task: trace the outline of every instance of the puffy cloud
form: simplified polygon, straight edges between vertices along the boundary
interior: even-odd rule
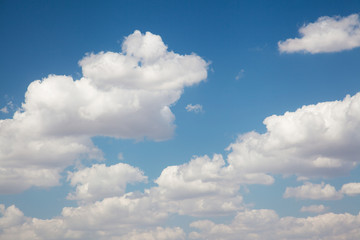
[[[238,210],[242,208],[242,197],[237,194],[240,185],[232,179],[231,176],[227,176],[228,170],[224,167],[225,163],[221,155],[215,155],[212,159],[207,156],[200,157],[196,157],[189,162],[182,165],[168,167],[163,170],[159,178],[154,181],[159,185],[151,189],[153,196],[166,204],[169,211],[176,212],[182,215],[202,216],[207,215],[218,215],[227,214],[230,212]]]
[[[5,240],[16,239],[22,240],[73,239],[107,239],[142,239],[169,239],[184,239],[184,233],[182,229],[178,228],[167,228],[155,227],[155,225],[166,218],[167,214],[157,207],[155,203],[148,197],[143,195],[128,194],[125,196],[119,197],[107,198],[101,201],[83,206],[72,208],[64,208],[61,216],[45,220],[34,218],[24,217],[23,213],[13,205],[7,208],[3,205],[0,205],[0,238]]]
[[[193,104],[189,104],[184,108],[188,111],[186,112],[193,112],[198,113],[203,112],[203,108],[202,105],[198,104],[192,105]]]
[[[91,137],[99,135],[120,138],[165,140],[171,137],[175,128],[174,121],[175,117],[169,108],[181,97],[184,87],[193,85],[205,80],[207,76],[207,63],[197,55],[181,55],[168,50],[161,37],[150,33],[142,34],[137,31],[125,38],[121,53],[109,52],[102,52],[85,56],[79,63],[83,71],[83,78],[76,80],[69,76],[63,76],[51,75],[46,78],[32,82],[29,86],[25,95],[25,101],[20,110],[16,111],[12,119],[0,120],[0,171],[1,177],[0,192],[15,192],[23,190],[31,186],[53,186],[59,183],[60,174],[66,167],[84,159],[91,159],[102,160],[102,152],[93,145]]]
[[[360,231],[359,227],[360,221],[360,212],[358,215],[329,213],[312,217],[304,218],[286,217],[280,218],[273,210],[262,209],[258,210],[250,210],[238,213],[233,222],[228,225],[222,224],[216,224],[208,220],[204,220],[193,222],[190,226],[199,230],[190,233],[189,237],[192,239],[225,239],[229,240],[242,239],[246,240],[259,239],[277,240],[278,239],[295,239],[299,240],[318,239],[334,240],[341,239],[354,240],[360,238]]]
[[[312,105],[304,106],[294,112],[287,112],[283,115],[278,116],[274,115],[269,117],[264,120],[267,130],[264,134],[253,132],[240,136],[238,140],[229,146],[228,150],[231,150],[228,156],[228,162],[233,168],[238,169],[246,173],[267,173],[288,175],[295,174],[301,177],[332,177],[347,173],[358,164],[360,151],[359,147],[360,143],[360,93],[351,97],[347,96],[341,101],[325,102]]]
[[[115,238],[113,239],[132,240],[145,240],[143,239],[150,240],[182,240],[186,239],[186,235],[184,231],[180,228],[179,227],[171,228],[167,228],[157,227],[156,229],[144,232],[142,232],[134,231],[120,238]]]
[[[68,195],[68,199],[74,200],[78,200],[81,202],[86,202],[104,199],[105,197],[119,196],[125,194],[126,184],[128,183],[143,182],[147,180],[147,177],[143,175],[142,171],[127,164],[120,163],[108,167],[103,164],[94,164],[89,168],[85,168],[73,173],[69,172],[68,180],[69,180],[72,186],[76,186],[76,192]]]
[[[291,187],[287,187],[284,194],[284,198],[289,198],[293,197],[303,199],[324,200],[334,200],[342,198],[342,194],[341,193],[336,191],[335,187],[332,186],[328,184],[325,185],[323,182],[320,184],[313,184],[309,182],[307,182],[303,185],[298,187],[293,188]]]
[[[350,195],[351,196],[360,194],[360,183],[358,183],[352,182],[354,183],[348,183],[343,185],[341,189],[341,192],[347,195]]]
[[[337,17],[320,17],[316,22],[305,25],[300,28],[299,31],[301,38],[288,39],[284,41],[279,41],[278,45],[280,52],[284,52],[289,53],[302,51],[312,53],[337,52],[352,49],[360,46],[360,23],[358,14],[353,14],[346,17],[335,16]]]
[[[150,195],[145,194],[128,193],[120,197],[114,197],[108,198],[89,204],[77,207],[65,207],[62,212],[63,219],[70,225],[73,230],[91,231],[96,230],[100,231],[109,229],[109,230],[113,229],[123,233],[128,232],[130,226],[134,228],[146,226],[152,226],[165,219],[168,215],[166,209],[161,208],[160,203],[158,203]]]
[[[222,215],[230,213],[243,208],[242,198],[238,192],[241,184],[255,183],[260,184],[273,184],[273,177],[262,174],[247,174],[236,171],[230,166],[226,166],[226,163],[221,155],[215,154],[212,159],[207,156],[195,157],[189,162],[182,165],[170,166],[163,170],[159,178],[154,181],[159,185],[149,190],[153,196],[166,204],[169,211],[178,213],[182,215],[200,216],[213,215]]]
[[[5,205],[1,204],[0,205],[0,229],[3,229],[11,227],[15,225],[18,225],[23,223],[24,221],[24,216],[22,212],[17,208],[13,205],[7,208],[5,208]]]
[[[326,208],[325,206],[321,204],[322,205],[316,205],[304,206],[299,210],[302,212],[308,212],[319,213],[323,212],[327,210],[327,206]]]

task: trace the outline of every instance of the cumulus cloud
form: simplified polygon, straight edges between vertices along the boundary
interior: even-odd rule
[[[266,239],[270,240],[285,239],[295,239],[299,240],[318,239],[336,240],[338,239],[357,240],[360,236],[360,231],[359,227],[360,221],[360,214],[356,215],[352,215],[347,213],[343,214],[339,214],[329,213],[312,217],[305,218],[285,217],[280,218],[273,210],[263,209],[258,210],[248,210],[237,214],[232,223],[228,225],[224,224],[217,224],[208,220],[204,220],[193,222],[190,226],[199,230],[190,233],[190,239],[205,239],[209,240],[222,239],[233,240],[242,239],[246,240],[255,239]]]
[[[354,183],[348,183],[343,185],[341,189],[341,192],[347,195],[350,195],[351,196],[360,194],[360,183],[358,183],[352,182]]]
[[[193,85],[205,80],[207,76],[207,63],[197,55],[181,55],[168,50],[161,37],[148,32],[144,34],[136,31],[125,39],[122,48],[122,52],[104,52],[88,54],[79,63],[83,71],[83,78],[76,80],[69,76],[50,75],[46,78],[32,82],[29,86],[25,95],[25,100],[20,110],[16,111],[12,119],[0,120],[0,180],[0,192],[21,191],[31,186],[53,186],[59,183],[59,175],[66,167],[84,159],[102,160],[102,152],[92,144],[91,137],[99,135],[120,138],[165,140],[171,137],[175,128],[174,121],[175,117],[169,108],[181,97],[184,87]]]
[[[274,115],[263,120],[268,132],[261,134],[252,132],[239,136],[238,140],[227,148],[230,150],[228,157],[229,164],[236,168],[248,173],[267,173],[289,175],[294,174],[300,177],[332,177],[347,173],[359,164],[360,126],[360,92],[351,97],[347,96],[341,101],[324,102],[313,105],[304,106],[294,112],[287,112],[283,115],[278,116]]]
[[[159,185],[151,189],[151,193],[159,200],[167,204],[169,211],[177,212],[182,215],[189,215],[196,216],[229,214],[227,213],[238,210],[242,208],[242,197],[238,195],[239,183],[226,173],[230,172],[224,167],[225,163],[221,155],[215,155],[212,159],[207,156],[193,158],[191,161],[182,165],[170,166],[164,169],[158,179],[154,181]]]
[[[325,206],[321,204],[322,205],[316,205],[304,206],[299,210],[302,212],[306,212],[319,213],[323,212],[327,210],[327,206],[326,208]]]
[[[220,154],[216,154],[211,158],[207,156],[195,157],[189,162],[181,165],[174,166],[170,166],[164,169],[158,179],[154,181],[159,185],[150,190],[153,195],[158,199],[168,204],[169,211],[172,211],[182,215],[200,216],[215,215],[225,215],[243,208],[242,196],[238,192],[241,184],[271,184],[275,181],[272,177],[264,174],[249,174],[238,171],[231,166],[227,164]]]
[[[63,209],[61,216],[45,220],[34,218],[25,217],[21,211],[14,206],[6,207],[0,204],[0,238],[6,240],[18,239],[23,240],[74,239],[92,239],[96,240],[121,239],[184,239],[184,234],[183,230],[177,227],[173,228],[166,228],[156,227],[156,225],[167,217],[167,214],[159,208],[147,196],[137,196],[133,194],[127,194],[126,196],[109,198],[84,206],[72,208],[67,207]]]
[[[291,198],[291,197],[303,199],[324,200],[335,200],[340,199],[342,198],[342,194],[340,192],[336,191],[335,187],[332,186],[328,184],[323,183],[319,184],[313,184],[309,182],[307,182],[303,185],[298,187],[287,187],[283,196],[285,198]]]
[[[184,108],[188,111],[186,112],[193,112],[198,113],[203,112],[203,108],[202,105],[198,104],[192,105],[193,104],[189,104]]]
[[[71,185],[76,187],[76,192],[68,194],[68,199],[74,200],[78,200],[81,202],[86,202],[100,200],[107,197],[120,196],[125,193],[126,186],[128,183],[143,182],[147,180],[147,177],[143,175],[142,171],[127,164],[119,163],[108,167],[103,164],[95,164],[88,168],[82,169],[76,172],[69,172],[68,179]]]
[[[288,53],[299,52],[308,52],[314,54],[318,53],[337,52],[352,49],[360,46],[360,23],[358,14],[353,14],[346,17],[329,17],[327,16],[319,18],[316,22],[305,25],[300,28],[299,31],[301,38],[287,39],[288,40],[278,42],[279,51]]]

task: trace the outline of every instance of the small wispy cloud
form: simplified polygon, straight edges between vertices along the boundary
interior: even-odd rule
[[[8,113],[8,111],[7,106],[4,106],[4,107],[0,109],[0,112],[4,113]]]
[[[191,105],[193,104],[189,104],[184,108],[188,111],[186,112],[193,112],[197,113],[204,112],[203,110],[203,106],[199,104]]]
[[[10,101],[5,105],[7,106],[2,107],[0,110],[0,112],[5,113],[9,113],[9,110],[13,110],[14,109],[14,105],[12,101]]]
[[[243,69],[242,68],[236,76],[235,79],[238,80],[244,77],[244,74],[245,70]]]

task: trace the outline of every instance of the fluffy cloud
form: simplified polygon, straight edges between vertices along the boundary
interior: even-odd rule
[[[317,53],[332,52],[337,52],[354,48],[360,46],[360,23],[358,14],[353,14],[346,17],[320,17],[316,22],[305,25],[300,28],[299,31],[301,38],[288,39],[283,42],[278,42],[278,45],[280,52],[292,53],[293,52],[308,52],[313,54]]]
[[[216,224],[207,220],[195,221],[190,226],[199,230],[189,234],[191,239],[205,239],[209,240],[216,239],[225,239],[229,240],[242,239],[246,240],[259,239],[277,240],[278,239],[291,239],[304,240],[313,239],[334,240],[341,239],[354,240],[360,238],[360,231],[359,227],[360,221],[360,212],[358,215],[329,213],[313,217],[303,218],[286,217],[280,218],[273,210],[262,209],[258,210],[250,210],[238,213],[232,223],[228,225],[222,224]]]
[[[341,189],[341,192],[347,195],[350,195],[351,196],[360,194],[360,183],[346,183],[348,184],[344,184]]]
[[[237,183],[227,179],[226,174],[225,162],[221,155],[215,155],[212,159],[207,156],[193,158],[189,163],[181,165],[168,167],[163,170],[159,178],[154,181],[159,185],[150,190],[153,196],[166,205],[168,210],[183,215],[201,216],[210,215],[218,215],[227,214],[230,212],[238,210],[242,208],[242,197],[237,194],[239,187]]]
[[[193,112],[198,113],[203,112],[203,108],[202,105],[198,104],[192,105],[193,104],[189,104],[184,108],[188,111],[186,112]]]
[[[228,156],[228,163],[235,168],[247,173],[267,173],[289,175],[293,174],[304,177],[332,177],[347,173],[358,164],[360,151],[359,147],[360,143],[360,93],[351,97],[347,96],[341,101],[325,102],[312,105],[304,106],[294,112],[287,112],[283,115],[278,116],[274,115],[269,117],[264,120],[267,130],[264,134],[253,132],[240,136],[238,140],[229,146],[228,150],[231,150]]]
[[[85,56],[79,63],[83,71],[83,78],[75,80],[68,76],[61,76],[51,75],[44,79],[35,81],[29,85],[22,108],[15,113],[12,119],[0,120],[0,192],[15,192],[23,190],[31,186],[53,186],[59,183],[59,177],[64,168],[84,159],[91,159],[102,160],[101,151],[92,144],[91,137],[97,135],[123,138],[164,140],[171,137],[175,128],[174,121],[175,117],[169,108],[181,97],[184,87],[196,84],[206,79],[207,75],[207,63],[202,59],[194,54],[188,55],[180,55],[168,50],[161,37],[150,33],[142,34],[137,30],[125,39],[121,53],[109,52],[102,52]]]
[[[112,239],[173,239],[185,239],[183,230],[177,227],[173,228],[163,228],[154,226],[165,218],[168,215],[160,209],[146,196],[136,196],[132,193],[122,197],[108,198],[92,204],[75,208],[64,208],[61,216],[51,219],[44,220],[35,218],[25,217],[21,211],[14,206],[6,207],[0,204],[0,238],[5,240],[16,239],[22,240],[63,239],[101,239],[105,240]]]
[[[161,201],[167,204],[169,211],[175,212],[182,215],[203,216],[210,215],[221,215],[228,214],[243,208],[242,198],[238,192],[241,184],[272,184],[274,180],[272,177],[262,174],[243,174],[233,169],[232,166],[228,166],[221,155],[215,154],[212,159],[207,156],[195,157],[189,162],[182,165],[168,167],[163,170],[159,178],[155,182],[159,185],[150,190],[153,195]]]
[[[125,194],[126,184],[129,183],[142,182],[147,180],[147,177],[143,175],[142,171],[127,164],[119,163],[108,167],[103,164],[94,164],[89,168],[85,168],[74,173],[70,172],[68,178],[72,186],[76,186],[76,192],[68,195],[68,199],[74,200],[78,200],[81,202],[86,202],[104,199],[105,197],[119,196]]]
[[[336,191],[335,187],[332,186],[328,184],[325,185],[323,182],[320,184],[313,184],[309,182],[307,182],[303,185],[298,187],[293,188],[291,187],[287,187],[284,194],[284,198],[291,198],[291,197],[303,199],[324,200],[334,200],[342,198],[342,194],[341,193]]]
[[[324,205],[320,204],[322,205],[316,205],[304,206],[299,210],[302,212],[307,212],[320,213],[326,211],[327,209]]]

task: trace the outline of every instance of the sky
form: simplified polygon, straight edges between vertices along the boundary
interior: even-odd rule
[[[14,1],[0,0],[0,239],[133,239],[206,239],[210,240],[261,239],[360,239],[360,69],[357,63],[360,56],[360,1],[293,1],[139,1]]]

